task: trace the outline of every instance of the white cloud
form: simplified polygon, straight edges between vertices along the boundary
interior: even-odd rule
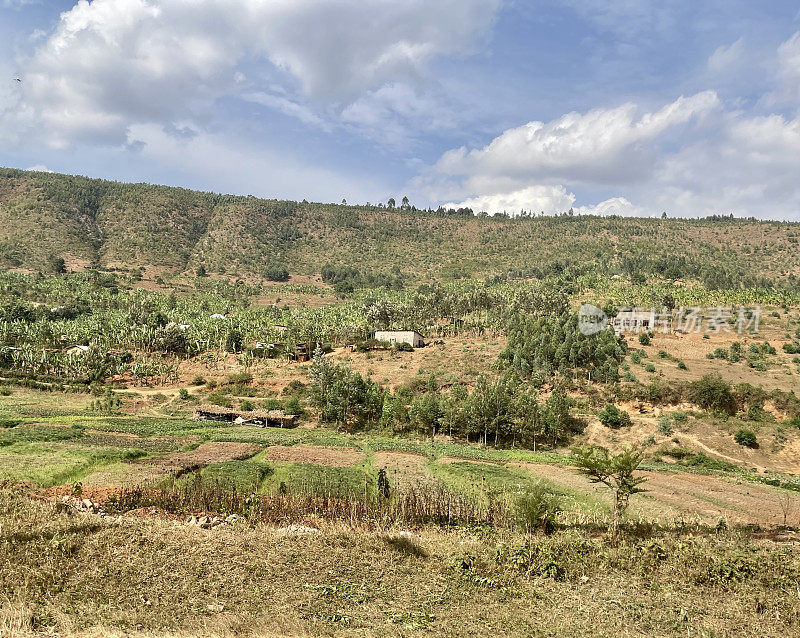
[[[783,90],[789,99],[793,101],[796,106],[800,107],[800,30],[778,47],[778,74]]]
[[[47,166],[40,164],[25,168],[27,169],[23,169],[27,171],[38,172],[42,172],[50,173],[54,172],[47,167]]]
[[[506,131],[485,147],[470,151],[463,148],[448,152],[415,182],[435,200],[452,202],[488,212],[530,210],[557,212],[571,207],[583,214],[653,215],[665,210],[673,216],[702,216],[717,213],[731,213],[768,218],[799,219],[800,210],[800,114],[794,119],[775,114],[758,116],[723,110],[714,93],[707,92],[679,99],[657,111],[634,118],[637,107],[629,104],[614,109],[568,114],[549,123],[535,122]],[[579,187],[617,189],[618,195],[592,206],[579,201],[569,190]],[[678,136],[671,129],[701,117],[707,118],[703,127],[682,127]]]
[[[452,189],[455,181],[463,195],[485,195],[519,190],[532,183],[608,184],[623,184],[643,180],[653,169],[656,156],[656,141],[671,128],[708,114],[718,109],[719,103],[715,92],[707,91],[688,97],[681,97],[657,111],[636,115],[639,110],[635,104],[626,104],[616,108],[592,110],[584,114],[570,113],[548,123],[533,121],[523,126],[507,130],[483,148],[468,150],[464,147],[445,153],[434,166],[432,180],[444,175]]]
[[[169,124],[190,117],[201,120],[216,98],[247,92],[269,106],[297,116],[307,122],[316,117],[302,100],[265,90],[265,83],[280,81],[305,99],[347,105],[367,92],[395,82],[416,83],[432,58],[465,54],[484,39],[501,0],[409,0],[401,3],[379,0],[161,0],[82,0],[62,15],[53,33],[24,63],[25,88],[15,99],[0,99],[0,114],[22,138],[36,129],[52,147],[63,148],[77,142],[117,145],[124,143],[130,126],[139,123]],[[256,66],[249,87],[241,87],[244,65]]]
[[[574,206],[577,197],[562,185],[533,185],[513,192],[469,198],[463,201],[444,204],[445,208],[456,209],[466,207],[470,208],[475,212],[486,212],[492,215],[500,213],[515,215],[521,212],[553,214],[562,213],[572,209],[575,214],[607,216],[611,215],[624,216],[645,216],[653,213],[633,204],[624,197],[616,197],[605,200],[593,205]]]
[[[737,64],[744,53],[744,43],[742,38],[740,38],[728,46],[719,46],[710,57],[708,61],[708,69],[713,73],[717,73],[722,72]]]
[[[575,196],[560,185],[553,186],[539,185],[535,185],[507,193],[492,194],[469,198],[457,203],[451,202],[443,205],[447,208],[460,208],[467,207],[476,212],[485,212],[492,214],[506,212],[510,214],[517,214],[522,210],[535,213],[544,212],[549,214],[566,211],[572,207],[575,201]]]

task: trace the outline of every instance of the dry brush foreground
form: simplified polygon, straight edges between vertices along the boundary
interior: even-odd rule
[[[208,530],[160,517],[126,517],[110,520],[36,500],[16,489],[0,491],[0,632],[4,635],[102,636],[127,635],[156,636],[478,635],[663,636],[796,635],[800,624],[800,551],[795,543],[779,543],[738,532],[679,534],[677,530],[639,537],[627,536],[616,545],[596,534],[567,528],[549,536],[527,536],[478,528],[363,531],[335,523],[320,523],[318,531],[239,523]]]

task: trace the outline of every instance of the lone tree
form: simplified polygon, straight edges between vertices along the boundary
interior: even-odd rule
[[[594,445],[573,449],[573,457],[575,464],[580,472],[588,477],[592,483],[602,483],[611,489],[614,495],[614,501],[612,525],[612,537],[617,536],[621,520],[628,505],[630,496],[644,491],[640,486],[646,479],[642,477],[634,477],[633,473],[637,470],[643,459],[643,452],[627,446],[620,454],[612,455],[609,450],[601,446]]]

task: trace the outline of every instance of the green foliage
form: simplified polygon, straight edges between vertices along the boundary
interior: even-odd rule
[[[645,332],[639,335],[638,340],[640,344],[644,346],[648,346],[650,344],[651,338],[650,334]]]
[[[517,497],[514,502],[514,512],[518,525],[525,531],[529,533],[536,531],[550,533],[555,529],[557,514],[563,510],[562,497],[548,490],[543,483],[538,483],[529,488]]]
[[[631,424],[631,419],[628,413],[623,410],[621,410],[609,402],[602,411],[598,413],[598,417],[603,425],[610,428],[615,429],[622,427],[629,427]]]
[[[276,264],[271,264],[264,269],[263,274],[265,278],[270,281],[281,282],[289,281],[289,271],[285,266]]]
[[[658,429],[659,433],[666,436],[670,436],[673,434],[673,430],[670,418],[665,416],[660,419],[658,423]]]
[[[619,379],[619,362],[624,358],[626,351],[625,343],[608,330],[589,336],[580,333],[576,314],[565,313],[560,315],[531,316],[527,315],[518,315],[512,318],[508,331],[508,345],[501,355],[501,360],[524,378],[529,378],[535,373],[551,376],[557,373],[567,374],[571,371],[580,371],[594,379],[605,381],[615,381]]]
[[[734,414],[736,411],[736,405],[732,391],[731,384],[726,381],[718,374],[717,373],[707,374],[690,384],[690,397],[693,402],[703,408],[712,411],[724,414]]]
[[[584,446],[573,450],[573,461],[580,472],[587,476],[592,482],[604,484],[613,491],[614,499],[612,532],[616,535],[622,516],[627,508],[630,496],[643,491],[640,485],[647,480],[643,477],[634,477],[633,473],[638,469],[643,459],[643,452],[627,446],[623,451],[615,455],[610,453],[608,449],[601,446]]]
[[[756,434],[752,430],[744,429],[739,429],[734,435],[734,439],[738,445],[750,448],[758,448],[758,444]]]

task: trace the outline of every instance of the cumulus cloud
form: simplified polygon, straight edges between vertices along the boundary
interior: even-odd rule
[[[448,187],[474,190],[460,200],[453,200],[452,206],[469,206],[477,210],[517,212],[521,209],[557,212],[573,207],[576,213],[606,215],[652,215],[664,210],[675,216],[702,216],[719,213],[797,220],[800,208],[800,116],[789,118],[776,114],[757,116],[714,109],[713,128],[684,136],[674,148],[660,149],[653,145],[659,133],[666,131],[670,122],[686,121],[687,114],[702,112],[677,102],[635,122],[623,116],[624,126],[608,127],[584,126],[579,137],[567,134],[575,128],[564,123],[576,121],[571,115],[549,124],[533,126],[531,135],[520,136],[523,129],[513,129],[496,139],[523,138],[512,144],[494,142],[475,152],[455,151],[455,157],[446,154],[435,168],[454,171],[462,180],[455,183],[444,182]],[[578,201],[569,190],[576,184],[603,177],[599,172],[587,172],[587,162],[594,160],[611,162],[607,181],[601,186],[619,189],[619,195],[593,205]],[[631,145],[652,144],[647,153],[637,148],[634,157],[649,158],[647,167],[630,167],[633,178],[626,182],[616,179],[617,171],[625,169],[630,157],[626,149]],[[559,136],[546,136],[548,143],[542,144],[540,131],[562,130],[572,143],[563,143]],[[623,139],[616,142],[603,134],[619,131]],[[533,144],[533,150],[526,149],[524,143]],[[564,181],[546,180],[548,175]],[[619,117],[611,117],[607,122],[617,122]]]
[[[572,207],[575,202],[575,195],[569,192],[561,185],[534,185],[511,192],[479,196],[466,199],[460,202],[452,202],[445,204],[445,208],[470,208],[476,212],[486,212],[492,215],[505,212],[513,215],[523,211],[537,213],[543,212],[550,213],[566,211]]]
[[[117,145],[125,143],[132,124],[155,123],[164,125],[190,117],[200,119],[216,98],[242,92],[242,79],[247,76],[250,97],[309,121],[309,107],[300,101],[265,90],[264,84],[280,81],[303,98],[317,102],[351,104],[365,93],[393,82],[416,82],[432,58],[468,53],[486,34],[501,0],[441,0],[435,3],[415,0],[399,3],[376,0],[151,0],[80,0],[74,8],[62,14],[54,31],[23,64],[26,82],[21,94],[4,99],[3,119],[15,130],[40,131],[49,145],[62,149],[76,142]]]
[[[669,129],[715,110],[720,106],[714,91],[706,91],[689,97],[681,97],[657,111],[637,115],[638,107],[631,103],[612,109],[596,109],[583,114],[573,112],[547,123],[536,121],[506,131],[483,148],[468,150],[464,147],[445,153],[435,166],[435,172],[462,179],[465,190],[507,189],[512,183],[522,186],[532,181],[557,180],[604,185],[626,183],[640,179],[651,170],[655,148],[653,142]]]

